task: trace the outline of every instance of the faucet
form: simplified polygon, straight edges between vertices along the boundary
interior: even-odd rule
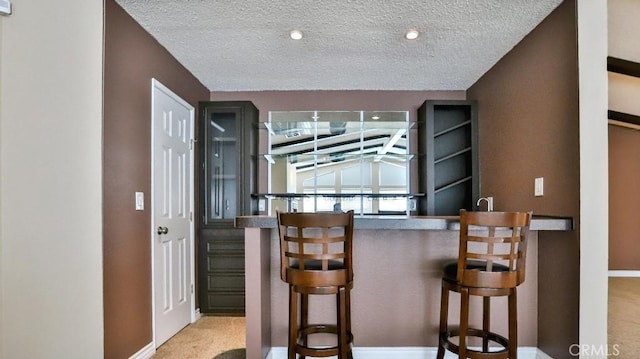
[[[492,210],[493,212],[493,197],[481,197],[483,198],[479,198],[477,202],[477,206],[480,207],[480,204],[483,200],[487,202],[487,211],[491,212]]]

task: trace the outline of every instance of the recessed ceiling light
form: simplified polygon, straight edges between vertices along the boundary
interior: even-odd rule
[[[406,39],[410,40],[414,40],[418,38],[420,34],[417,30],[410,30],[406,32],[405,37]]]
[[[302,39],[303,35],[301,31],[297,30],[292,30],[290,33],[290,37],[295,40],[299,40]]]

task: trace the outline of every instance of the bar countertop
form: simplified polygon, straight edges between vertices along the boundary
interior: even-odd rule
[[[459,216],[372,216],[360,217],[356,216],[354,220],[354,225],[355,229],[387,230],[459,230]],[[566,231],[573,230],[573,219],[569,217],[541,216],[534,215],[531,224],[530,229],[540,231]],[[275,216],[238,216],[235,221],[236,228],[276,228],[277,224]]]

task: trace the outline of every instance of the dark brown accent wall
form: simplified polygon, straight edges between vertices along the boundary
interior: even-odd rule
[[[617,126],[609,125],[609,256],[609,270],[640,270],[640,242],[638,242],[638,233],[640,233],[640,223],[637,219],[638,210],[640,202],[640,193],[637,189],[640,181],[640,131],[634,129]]]
[[[198,101],[207,100],[210,92],[146,32],[113,0],[105,0],[104,114],[103,240],[104,292],[104,358],[127,358],[152,342],[151,263],[150,231],[151,219],[150,201],[151,191],[151,81],[154,77],[196,108]],[[134,211],[134,194],[137,190],[145,193],[145,211]]]
[[[579,176],[579,126],[576,4],[574,0],[564,2],[466,92],[468,99],[479,101],[479,119],[481,196],[494,196],[495,210],[533,210],[537,215],[573,216],[579,229]],[[569,357],[568,346],[578,342],[579,314],[579,232],[539,232],[538,348],[555,358]],[[533,197],[535,177],[544,177],[544,197]]]

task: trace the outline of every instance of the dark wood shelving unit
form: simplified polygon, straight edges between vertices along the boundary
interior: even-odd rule
[[[245,263],[244,230],[235,227],[235,217],[243,215],[257,214],[257,200],[250,195],[257,191],[257,168],[256,166],[258,109],[249,101],[230,101],[228,102],[201,102],[198,137],[199,151],[198,195],[200,206],[197,224],[198,240],[198,295],[201,314],[210,315],[241,316],[245,314]]]
[[[472,210],[479,193],[479,183],[477,151],[477,104],[473,101],[426,101],[420,108],[418,112],[419,126],[418,137],[420,178],[419,191],[425,194],[419,201],[419,213],[425,215],[458,215],[460,208]]]

